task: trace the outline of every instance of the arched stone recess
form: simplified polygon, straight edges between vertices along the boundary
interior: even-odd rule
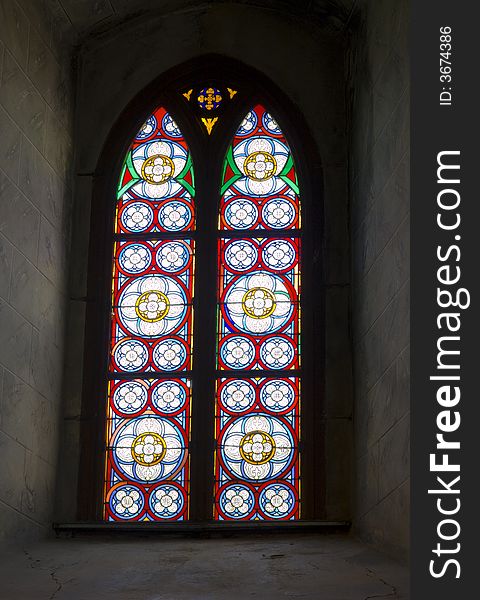
[[[318,283],[318,318],[323,321],[324,337],[322,353],[317,357],[322,366],[322,381],[318,385],[320,410],[316,416],[321,451],[311,468],[322,474],[321,508],[317,512],[320,518],[348,520],[351,516],[350,497],[352,441],[352,391],[349,325],[349,265],[347,155],[345,99],[344,48],[339,33],[281,11],[233,3],[207,5],[190,3],[188,11],[177,10],[157,17],[145,15],[83,42],[77,58],[75,194],[70,285],[70,305],[64,390],[65,408],[57,494],[56,521],[69,522],[93,517],[91,494],[78,476],[89,452],[88,439],[98,442],[104,432],[101,427],[95,428],[95,418],[103,411],[105,398],[98,398],[98,411],[90,412],[86,426],[82,403],[89,390],[85,375],[89,368],[89,353],[83,350],[95,340],[85,335],[85,322],[88,306],[95,302],[105,282],[105,265],[92,275],[91,271],[96,238],[108,228],[108,212],[97,211],[92,203],[113,202],[106,196],[110,180],[116,178],[126,146],[150,109],[158,104],[156,94],[162,92],[160,84],[171,89],[206,70],[209,63],[239,82],[251,73],[263,88],[266,100],[275,104],[276,92],[284,99],[284,118],[298,117],[303,125],[299,129],[286,132],[294,153],[300,152],[299,166],[305,163],[316,186],[309,191],[322,213],[317,234],[321,250],[307,259],[321,264],[323,276]],[[308,132],[308,141],[300,135],[302,131]],[[93,437],[85,437],[85,426]]]

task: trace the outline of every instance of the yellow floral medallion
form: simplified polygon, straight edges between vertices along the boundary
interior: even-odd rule
[[[148,290],[140,295],[136,301],[135,308],[136,313],[139,318],[144,321],[153,323],[161,320],[168,314],[170,305],[168,298],[163,292],[156,290]]]
[[[153,466],[159,463],[164,458],[167,448],[164,440],[157,432],[146,432],[137,436],[133,442],[131,448],[132,456],[136,463],[143,466]]]
[[[247,157],[243,166],[244,172],[246,176],[256,181],[264,181],[269,179],[276,173],[277,165],[276,161],[273,155],[265,151],[257,151],[259,152],[254,152]]]
[[[157,185],[163,184],[173,177],[175,169],[173,161],[167,156],[158,154],[151,156],[145,160],[141,168],[142,178],[150,184]]]
[[[244,295],[242,301],[242,306],[245,313],[249,316],[255,319],[263,319],[268,317],[275,311],[276,305],[275,295],[269,289],[262,287],[255,287],[247,291]]]
[[[275,452],[275,442],[272,436],[265,431],[255,430],[244,435],[240,443],[240,453],[243,459],[250,464],[257,465],[267,463],[273,456]]]

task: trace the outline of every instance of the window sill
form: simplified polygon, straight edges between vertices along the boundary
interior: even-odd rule
[[[272,522],[253,521],[245,522],[181,522],[169,523],[151,522],[147,523],[143,522],[128,523],[116,522],[89,522],[67,523],[54,523],[53,528],[57,535],[68,535],[72,536],[84,534],[123,534],[127,532],[134,535],[139,534],[169,534],[191,536],[197,535],[201,536],[215,534],[226,536],[247,533],[285,533],[289,532],[300,533],[316,533],[327,534],[348,532],[351,524],[347,521],[294,521]]]

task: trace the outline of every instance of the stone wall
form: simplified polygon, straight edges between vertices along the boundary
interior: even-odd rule
[[[71,204],[72,116],[69,52],[62,39],[69,26],[65,14],[55,2],[45,3],[28,1],[0,0],[0,362],[0,540],[19,540],[44,535],[51,527],[57,456],[62,373],[69,213]]]
[[[408,551],[409,521],[409,175],[409,104],[408,1],[362,1],[351,24],[354,31],[350,48],[351,121],[352,125],[350,160],[352,263],[352,303],[354,378],[355,480],[355,529],[363,538],[400,557],[405,557]]]

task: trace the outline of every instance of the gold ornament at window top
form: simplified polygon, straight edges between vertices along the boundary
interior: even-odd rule
[[[208,118],[202,117],[201,120],[205,126],[207,130],[207,133],[210,135],[214,126],[218,120],[218,117],[210,118]]]
[[[204,108],[209,111],[217,107],[220,102],[222,101],[222,97],[218,90],[216,90],[212,87],[209,87],[200,93],[197,99],[200,105]]]

